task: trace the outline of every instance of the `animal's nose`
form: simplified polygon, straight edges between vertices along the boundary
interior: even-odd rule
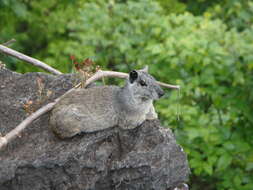
[[[158,94],[159,98],[160,98],[165,94],[164,91],[159,91]]]

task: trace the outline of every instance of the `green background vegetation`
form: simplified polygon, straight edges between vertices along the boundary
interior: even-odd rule
[[[213,189],[224,190],[253,190],[253,2],[249,0],[141,0],[134,1],[128,0],[103,0],[59,0],[0,0],[0,44],[14,38],[18,41],[10,46],[15,49],[45,62],[65,73],[71,72],[70,55],[74,55],[79,61],[89,57],[104,69],[128,72],[129,70],[149,65],[151,73],[159,80],[170,83],[181,85],[180,100],[176,90],[168,90],[166,97],[156,102],[156,107],[165,126],[172,128],[179,142],[187,153],[192,173],[189,184],[193,190],[209,190]],[[34,71],[38,71],[38,69],[1,54],[0,59],[11,69],[22,73]],[[178,112],[180,117],[178,121]]]

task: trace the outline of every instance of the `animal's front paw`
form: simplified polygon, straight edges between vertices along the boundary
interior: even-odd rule
[[[189,186],[187,184],[183,183],[180,184],[175,187],[171,189],[173,190],[189,190]]]
[[[149,120],[153,120],[158,118],[158,117],[157,113],[153,112],[149,112],[146,116],[146,119]]]
[[[152,105],[149,110],[149,111],[145,116],[147,117],[144,119],[149,120],[153,120],[158,118],[158,117],[157,113],[156,113],[153,105]]]

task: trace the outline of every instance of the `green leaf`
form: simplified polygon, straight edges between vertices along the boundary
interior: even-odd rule
[[[250,171],[253,170],[253,162],[248,162],[250,163],[247,163],[246,167],[246,171]]]
[[[218,171],[222,171],[224,170],[231,164],[232,160],[232,156],[227,153],[226,153],[222,155],[221,155],[219,159],[218,158],[217,169]]]
[[[204,170],[208,175],[212,175],[213,173],[213,168],[211,164],[205,163],[203,166]]]

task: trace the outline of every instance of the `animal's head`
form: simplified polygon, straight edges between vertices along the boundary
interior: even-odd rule
[[[140,99],[144,101],[147,100],[154,100],[158,99],[162,96],[164,95],[164,91],[162,89],[157,83],[154,77],[153,77],[149,74],[148,73],[148,69],[146,66],[144,69],[140,70],[134,70],[129,73],[128,83],[128,87],[131,91],[134,97]]]

